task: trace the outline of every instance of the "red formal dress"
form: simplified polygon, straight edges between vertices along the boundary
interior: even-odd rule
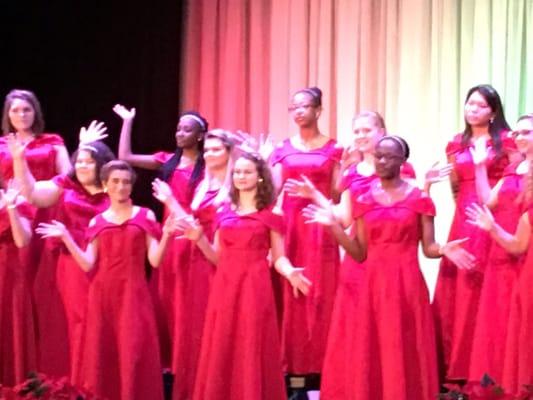
[[[334,399],[343,400],[349,398],[353,382],[353,372],[351,368],[354,356],[355,330],[358,324],[356,311],[364,269],[364,263],[358,263],[350,255],[345,255],[341,264],[338,287],[336,292],[328,338],[321,382],[320,395],[323,399]],[[349,190],[351,203],[355,204],[357,198],[368,190],[372,181],[376,179],[376,175],[365,176],[357,172],[356,165],[343,176],[342,186],[343,190]],[[408,162],[402,166],[401,175],[406,178],[415,179],[415,173],[413,168]]]
[[[351,363],[347,365],[351,376],[351,389],[343,399],[370,400],[426,400],[435,398],[438,393],[438,380],[434,329],[428,290],[418,264],[418,248],[421,237],[421,216],[435,216],[435,209],[432,200],[415,187],[405,198],[391,205],[383,205],[376,201],[369,191],[359,197],[354,207],[354,218],[362,218],[367,240],[367,258],[364,264],[365,270],[360,286],[360,293],[353,320],[358,322],[354,328],[354,339]]]
[[[485,373],[489,374],[496,382],[501,383],[505,356],[505,350],[512,293],[523,261],[523,257],[510,254],[493,240],[484,274],[483,286],[481,292],[473,342],[469,380],[479,381]],[[495,220],[508,232],[514,233],[521,215],[527,209],[524,205],[523,192],[523,176],[516,173],[516,165],[511,165],[505,174],[502,185],[498,193],[497,204],[494,213]]]
[[[64,313],[64,317],[67,323],[68,345],[62,342],[61,346],[67,349],[70,354],[71,377],[76,377],[79,366],[79,353],[81,349],[81,340],[87,302],[87,298],[90,280],[90,275],[81,269],[66,247],[57,239],[48,239],[46,247],[58,252],[57,266],[47,266],[56,270],[56,276],[57,288],[62,301],[62,308],[57,310],[47,310],[51,312]],[[62,192],[55,208],[55,218],[64,224],[79,247],[85,250],[86,244],[86,233],[90,220],[96,215],[108,208],[109,204],[108,196],[104,193],[90,194],[75,180],[67,176],[61,175],[54,178],[55,184],[62,188]],[[46,319],[40,321],[41,333],[49,335],[49,324],[58,316],[48,315]]]
[[[173,389],[173,400],[188,400],[192,398],[197,370],[207,306],[211,283],[215,269],[214,265],[206,259],[202,252],[196,245],[192,243],[191,251],[176,268],[175,307],[174,347],[172,367],[175,374]],[[214,202],[219,190],[213,190],[207,192],[197,209],[193,210],[193,215],[200,223],[208,240],[212,243],[214,236],[215,218],[217,207]]]
[[[175,239],[170,244],[160,267],[152,272],[150,283],[151,291],[155,294],[154,299],[160,336],[162,362],[165,367],[170,367],[175,354],[174,345],[176,340],[175,325],[175,318],[177,311],[175,307],[176,287],[181,285],[181,272],[182,265],[189,265],[193,245],[188,239]],[[195,165],[191,165],[184,168],[177,167],[169,178],[168,183],[176,200],[185,211],[191,213],[190,206],[195,189],[189,183]],[[174,154],[166,152],[158,152],[153,155],[154,160],[162,165],[171,159]],[[165,207],[164,218],[168,217],[168,211]],[[175,236],[180,236],[178,231]]]
[[[13,386],[25,380],[29,372],[36,370],[36,355],[34,321],[30,287],[26,270],[27,266],[20,257],[19,250],[13,241],[8,215],[5,207],[0,210],[0,354],[0,384],[7,386]],[[31,220],[34,215],[33,209],[24,203],[17,206],[18,215]]]
[[[512,295],[512,299],[510,309],[508,329],[502,386],[509,392],[513,394],[517,394],[522,390],[524,385],[533,385],[533,296],[532,292],[533,280],[533,228],[529,242],[528,250],[518,279]],[[530,226],[533,227],[533,209],[529,208],[527,212]]]
[[[453,163],[457,181],[456,208],[449,235],[448,241],[463,238],[470,238],[463,246],[476,257],[477,268],[468,271],[459,269],[446,258],[442,259],[436,285],[433,306],[436,324],[437,342],[439,353],[442,378],[451,379],[465,379],[469,378],[470,359],[480,296],[483,282],[483,277],[491,244],[490,236],[482,230],[467,223],[465,212],[466,207],[473,203],[479,203],[475,185],[475,167],[469,149],[471,145],[461,143],[462,134],[458,134],[447,146],[446,153]],[[491,139],[487,143],[489,156],[486,164],[490,186],[494,186],[501,177],[509,162],[506,148],[511,144],[506,138],[506,133],[502,133],[502,154],[498,156],[492,145]]]
[[[64,314],[57,312],[62,306],[57,287],[55,267],[57,263],[58,252],[43,248],[44,240],[40,239],[37,235],[33,235],[32,242],[26,249],[22,249],[22,255],[28,264],[29,281],[33,286],[37,335],[37,358],[39,371],[57,377],[69,375],[69,358],[68,347],[63,346],[67,339],[67,329]],[[56,146],[65,146],[61,136],[54,134],[42,134],[35,137],[26,147],[25,154],[29,169],[36,180],[50,180],[56,175]],[[7,146],[7,137],[0,137],[0,172],[3,180],[13,179],[13,161]],[[54,207],[46,209],[38,209],[34,221],[34,227],[41,222],[47,222],[53,217]]]
[[[113,400],[162,400],[163,396],[158,337],[154,309],[146,278],[145,263],[147,253],[146,236],[160,237],[160,226],[147,218],[148,209],[140,208],[136,215],[121,224],[115,224],[105,220],[101,213],[95,217],[95,224],[88,229],[88,242],[98,239],[98,255],[95,274],[89,289],[87,310],[83,336],[80,374],[76,382],[99,396]]]
[[[287,229],[285,239],[286,255],[295,266],[304,267],[304,275],[313,283],[309,295],[294,298],[290,284],[286,281],[281,282],[282,290],[281,330],[285,372],[292,374],[302,374],[321,373],[335,294],[340,264],[338,243],[326,228],[317,224],[307,224],[301,213],[302,209],[311,202],[307,199],[285,195],[283,201],[283,211]],[[289,178],[300,179],[302,174],[306,175],[323,194],[329,198],[332,192],[334,171],[339,162],[342,152],[334,140],[329,140],[323,147],[308,151],[302,151],[293,147],[288,138],[274,150],[271,159],[273,165],[281,164],[283,183]]]
[[[227,208],[218,219],[218,233],[220,247],[219,260],[213,282],[206,319],[194,395],[194,400],[286,400],[283,377],[279,332],[269,264],[267,258],[270,247],[270,230],[282,231],[282,219],[267,209],[241,216]]]

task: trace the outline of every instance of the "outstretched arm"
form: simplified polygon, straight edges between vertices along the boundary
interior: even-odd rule
[[[520,218],[515,235],[511,234],[503,229],[500,225],[495,222],[491,212],[487,206],[480,207],[476,203],[466,208],[466,214],[468,218],[467,222],[489,232],[492,238],[501,246],[509,252],[513,254],[522,254],[526,252],[528,248],[531,234],[531,230],[528,213],[524,213]]]
[[[155,160],[151,155],[143,154],[134,154],[131,149],[131,132],[134,118],[136,113],[135,108],[128,110],[123,106],[119,104],[114,106],[113,110],[123,121],[122,128],[120,134],[118,155],[119,159],[126,161],[133,166],[146,169],[154,170],[160,167],[161,164]]]
[[[97,256],[97,238],[88,244],[86,250],[84,251],[79,247],[70,234],[65,225],[58,221],[52,219],[51,223],[40,223],[35,232],[39,234],[44,238],[53,237],[60,238],[81,268],[83,270],[87,272],[93,269]],[[95,222],[91,219],[90,226]]]

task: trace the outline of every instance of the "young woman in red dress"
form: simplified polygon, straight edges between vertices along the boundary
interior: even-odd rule
[[[435,318],[441,378],[447,380],[464,380],[468,379],[476,320],[483,279],[491,242],[489,235],[480,229],[466,223],[465,208],[473,202],[480,204],[476,186],[477,176],[471,150],[477,146],[487,147],[488,155],[486,165],[489,186],[494,186],[503,175],[510,162],[509,148],[514,146],[508,137],[509,127],[504,117],[502,103],[496,90],[491,85],[478,85],[470,89],[467,94],[464,107],[465,131],[458,134],[448,143],[446,150],[449,162],[454,166],[450,176],[456,207],[449,235],[449,240],[466,237],[470,240],[464,245],[477,259],[477,266],[470,270],[460,269],[446,258],[442,260],[436,285],[433,306]]]
[[[304,268],[305,275],[314,283],[308,296],[295,298],[292,294],[292,287],[286,282],[280,282],[282,350],[284,359],[284,370],[289,375],[303,376],[310,381],[319,376],[322,370],[335,293],[338,281],[340,258],[338,245],[331,234],[321,226],[306,224],[300,211],[311,202],[308,198],[290,196],[282,190],[282,208],[286,224],[285,241],[286,254],[293,264]],[[322,94],[319,88],[306,88],[296,92],[292,98],[289,108],[291,115],[299,130],[298,134],[285,140],[276,147],[270,157],[274,180],[280,189],[289,179],[300,179],[303,173],[327,199],[337,199],[339,194],[340,178],[340,162],[343,150],[334,140],[319,131],[318,122],[322,109]]]
[[[44,133],[44,119],[40,103],[32,91],[15,89],[8,93],[5,99],[2,118],[2,130],[4,135],[0,139],[0,177],[6,182],[14,176],[13,161],[7,142],[11,136],[25,145],[24,155],[31,173],[39,180],[48,180],[59,174],[67,174],[71,168],[68,152],[61,137],[56,134]],[[46,268],[46,265],[55,265],[58,257],[43,247],[45,243],[34,234],[31,244],[22,250],[22,256],[27,264],[28,279],[33,288],[37,335],[37,358],[39,371],[56,376],[69,376],[69,364],[68,353],[61,351],[66,332],[64,320],[55,317],[60,300],[55,279],[55,269]],[[34,225],[47,220],[53,215],[53,209],[39,209],[33,221]]]
[[[145,273],[145,258],[154,268],[160,264],[166,248],[173,235],[173,218],[167,218],[160,241],[161,231],[152,211],[133,205],[130,196],[136,176],[131,166],[123,161],[115,160],[104,165],[101,172],[101,180],[110,200],[109,208],[91,220],[87,235],[87,250],[80,249],[67,228],[61,222],[41,223],[37,232],[46,237],[56,237],[61,239],[81,268],[87,272],[94,270],[94,277],[89,288],[81,354],[81,365],[76,383],[104,398],[128,400],[135,399],[163,399],[163,394],[158,339],[154,309]]]
[[[176,149],[173,153],[163,151],[152,154],[141,154],[132,152],[131,145],[131,131],[136,112],[134,107],[129,110],[121,105],[116,105],[113,110],[124,121],[120,135],[118,157],[136,167],[151,170],[159,170],[162,181],[167,182],[180,208],[187,213],[191,212],[190,206],[197,186],[204,176],[205,163],[203,158],[204,136],[208,129],[208,121],[201,115],[194,111],[183,112],[179,117],[175,135]],[[192,247],[188,240],[177,239],[172,242],[160,267],[152,275],[150,285],[155,297],[162,352],[163,363],[165,367],[170,367],[173,373],[177,373],[171,362],[176,351],[174,347],[180,342],[181,332],[175,332],[176,323],[175,316],[180,311],[176,309],[175,300],[176,296],[183,296],[187,293],[177,293],[176,291],[187,291],[189,271],[180,267],[190,262]],[[167,206],[164,211],[164,217],[169,216],[169,210]]]
[[[174,373],[173,400],[187,400],[192,397],[196,376],[208,299],[215,267],[196,246],[185,238],[179,238],[174,241],[186,241],[191,247],[188,255],[177,260],[176,281],[174,304],[174,316],[172,367]],[[174,197],[170,186],[161,180],[155,180],[153,185],[154,196],[176,215],[193,217],[198,220],[208,241],[212,241],[214,237],[216,211],[222,203],[227,201],[230,187],[232,152],[234,145],[233,135],[226,131],[215,129],[206,133],[203,156],[206,165],[204,177],[197,187],[189,209],[183,209],[180,204]]]
[[[520,187],[524,190],[514,199],[524,206],[518,221],[510,221],[505,218],[500,218],[500,222],[496,221],[489,209],[490,204],[481,207],[474,203],[467,210],[468,222],[488,232],[495,241],[494,247],[498,249],[499,258],[494,261],[503,260],[502,250],[508,252],[507,263],[502,265],[509,268],[509,273],[520,267],[519,273],[514,275],[515,282],[510,299],[503,297],[509,293],[495,293],[499,296],[492,301],[493,308],[498,300],[495,312],[496,319],[494,326],[496,333],[489,333],[491,338],[500,333],[505,333],[505,337],[496,341],[498,353],[492,353],[492,348],[486,350],[491,352],[495,357],[492,361],[498,360],[502,364],[497,366],[501,377],[500,381],[504,389],[512,394],[518,395],[525,385],[533,385],[533,364],[532,360],[533,348],[533,323],[530,312],[533,305],[533,298],[531,294],[531,287],[533,280],[533,253],[531,249],[531,232],[533,224],[533,217],[531,205],[533,182],[533,113],[520,118],[513,133],[517,146],[525,155],[525,160],[516,167],[516,173],[523,172],[523,178],[520,182]],[[503,327],[495,324],[505,322],[498,318],[500,300],[507,311],[507,326]],[[500,278],[504,278],[505,267],[502,271],[491,271],[491,275],[498,272]],[[507,176],[500,184],[500,193],[505,189]],[[511,261],[525,255],[523,263]],[[502,339],[505,343],[504,350],[500,350]],[[514,203],[511,210],[514,211],[517,207]],[[505,281],[500,283],[500,287],[506,285]],[[499,264],[493,263],[488,265],[494,267]],[[494,368],[492,364],[487,365]]]
[[[236,160],[232,175],[231,203],[221,207],[218,213],[213,244],[207,239],[198,223],[191,219],[183,222],[186,234],[217,267],[210,295],[193,399],[233,399],[261,399],[265,400],[286,399],[279,334],[269,260],[269,250],[273,267],[290,282],[292,296],[299,297],[298,292],[308,294],[310,283],[303,275],[301,268],[294,268],[284,254],[282,233],[283,229],[282,217],[272,209],[275,195],[270,170],[258,154],[244,153]]]
[[[14,163],[15,177],[23,186],[22,192],[30,203],[39,208],[54,207],[54,218],[66,225],[79,248],[86,248],[86,231],[90,220],[109,206],[108,196],[104,193],[100,179],[100,171],[102,166],[116,157],[104,143],[95,140],[103,138],[105,127],[100,123],[93,121],[88,129],[82,128],[80,145],[72,157],[74,167],[67,175],[59,175],[50,180],[36,181],[29,168],[24,156],[25,148],[20,142],[13,139],[9,144]],[[62,360],[62,354],[70,358],[68,373],[71,378],[75,377],[79,363],[79,354],[90,276],[77,267],[76,262],[60,240],[50,238],[45,241],[46,252],[54,257],[44,257],[40,264],[40,268],[56,273],[50,283],[55,285],[49,290],[58,290],[61,304],[51,303],[40,314],[39,327],[43,335],[55,335],[51,339],[62,345],[56,349],[54,360]]]
[[[473,381],[479,381],[483,375],[487,374],[497,382],[501,383],[504,364],[506,343],[508,332],[508,324],[512,293],[517,281],[523,260],[523,256],[511,254],[493,240],[484,272],[484,279],[481,291],[472,349],[469,378]],[[517,149],[524,158],[509,165],[505,170],[504,175],[492,189],[488,180],[486,163],[488,154],[485,146],[477,146],[472,151],[473,159],[476,166],[476,185],[480,202],[492,210],[496,222],[508,232],[515,232],[520,217],[528,207],[531,199],[526,199],[524,189],[529,170],[530,163],[533,158],[532,135],[527,134],[533,121],[533,115],[525,115],[520,118],[512,135]]]
[[[428,290],[418,264],[418,247],[421,242],[425,256],[435,258],[445,255],[463,267],[471,267],[474,258],[459,247],[462,241],[454,241],[442,246],[435,243],[433,220],[435,209],[431,199],[423,192],[401,177],[400,171],[409,154],[409,148],[403,139],[395,136],[386,136],[379,141],[375,150],[375,170],[378,177],[370,183],[369,190],[357,198],[353,206],[353,215],[356,232],[354,237],[348,236],[330,208],[310,205],[304,209],[303,215],[307,220],[329,226],[338,241],[355,260],[364,263],[357,302],[350,318],[357,322],[353,328],[352,342],[348,348],[352,359],[350,364],[337,366],[348,369],[341,374],[351,377],[342,395],[342,399],[425,400],[434,398],[438,393],[437,363],[433,323]],[[331,390],[324,399],[341,399]],[[335,351],[342,352],[346,349],[338,347]]]
[[[32,235],[31,222],[34,215],[33,209],[18,196],[19,191],[9,184],[6,189],[0,189],[0,384],[9,387],[22,382],[27,378],[28,373],[36,370],[36,349],[33,310],[31,298],[31,290],[27,275],[27,266],[20,257],[19,249],[29,244]]]

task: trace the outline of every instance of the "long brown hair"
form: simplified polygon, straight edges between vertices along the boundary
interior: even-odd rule
[[[271,172],[269,167],[265,160],[257,153],[243,153],[238,157],[251,161],[256,166],[258,177],[257,192],[255,197],[257,210],[263,209],[271,205],[275,199],[275,191]],[[238,205],[239,201],[239,191],[235,187],[232,180],[229,196],[233,204]]]
[[[44,119],[41,106],[35,94],[28,90],[13,89],[6,96],[4,103],[2,119],[2,130],[4,135],[14,132],[15,128],[11,123],[9,116],[9,111],[14,100],[17,99],[24,100],[30,104],[34,111],[34,120],[31,128],[34,135],[38,135],[44,132]]]

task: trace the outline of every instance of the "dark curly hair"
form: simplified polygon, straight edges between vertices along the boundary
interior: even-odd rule
[[[74,166],[76,162],[78,155],[80,151],[88,151],[90,154],[92,159],[96,162],[95,179],[97,186],[101,187],[101,182],[100,173],[103,166],[110,161],[117,159],[114,154],[106,144],[97,140],[96,142],[92,142],[82,146],[75,151],[71,157],[71,163],[73,166],[67,175],[74,181],[78,182]]]
[[[257,153],[243,153],[238,157],[251,161],[256,167],[259,181],[258,181],[256,197],[256,206],[257,210],[261,210],[271,205],[275,200],[275,190],[270,169],[266,161]],[[235,187],[232,181],[229,195],[232,203],[237,205],[239,202],[239,192]]]

